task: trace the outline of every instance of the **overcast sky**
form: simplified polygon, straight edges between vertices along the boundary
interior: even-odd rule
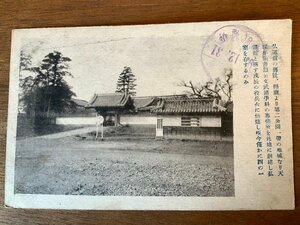
[[[200,82],[205,82],[207,77],[200,63],[201,54],[201,50],[207,36],[181,36],[161,37],[134,37],[110,39],[92,37],[88,39],[86,38],[63,37],[60,41],[54,41],[50,38],[42,39],[23,39],[22,44],[22,49],[32,56],[32,61],[33,65],[38,65],[46,54],[55,50],[60,52],[65,56],[71,58],[70,67],[70,71],[74,77],[66,79],[79,99],[89,100],[95,93],[111,93],[115,92],[117,79],[124,66],[130,66],[136,77],[136,88],[137,96],[181,94],[188,89],[177,86],[181,80],[187,81],[191,80],[195,83]]]

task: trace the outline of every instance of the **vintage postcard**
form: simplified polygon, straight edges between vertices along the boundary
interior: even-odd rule
[[[294,197],[291,104],[291,50],[292,20],[271,20],[116,26],[28,29],[13,30],[12,39],[7,136],[5,198],[6,207],[27,208],[136,210],[195,210],[294,209]]]

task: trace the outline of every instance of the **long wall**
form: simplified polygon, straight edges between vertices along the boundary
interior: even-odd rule
[[[124,125],[156,125],[157,119],[158,118],[162,118],[163,120],[163,126],[174,127],[181,127],[181,116],[169,115],[164,115],[156,117],[156,115],[121,115],[120,118],[120,123]],[[69,125],[93,125],[97,122],[95,117],[57,117],[56,120],[56,124]],[[221,127],[221,117],[219,116],[197,116],[200,117],[200,127]]]
[[[221,132],[221,128],[217,127],[179,127],[165,126],[163,129],[164,138],[177,139],[184,139],[205,140],[221,140],[222,138]]]
[[[120,123],[123,125],[156,125],[156,116],[152,116],[132,115],[120,115]],[[56,124],[65,125],[92,125],[96,124],[96,118],[94,117],[57,117],[56,120]]]
[[[200,127],[221,127],[221,116],[216,115],[203,115],[201,116],[186,116],[189,117],[199,117],[200,119]],[[163,119],[163,126],[172,126],[170,127],[177,126],[181,127],[181,116],[165,115],[163,115],[158,117]]]
[[[57,117],[56,120],[56,124],[63,125],[95,125],[96,123],[96,117]]]
[[[150,116],[144,115],[146,116],[138,115],[121,115],[120,118],[120,123],[123,125],[141,125],[145,124],[150,125],[156,125],[156,116]]]
[[[182,116],[168,115],[161,115],[157,117],[163,120],[162,125],[163,123],[163,130],[157,129],[156,137],[161,137],[173,139],[184,139],[207,140],[221,140],[222,136],[221,132],[222,120],[220,115],[201,115],[195,116],[183,115],[184,117],[188,117],[193,118],[197,117],[199,121],[199,127],[189,126],[182,126],[181,124]]]

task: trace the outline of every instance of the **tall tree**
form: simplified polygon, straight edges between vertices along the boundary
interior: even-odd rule
[[[71,97],[76,95],[71,91],[71,87],[67,83],[65,80],[65,76],[72,76],[68,71],[69,67],[69,63],[71,59],[63,56],[61,52],[54,51],[45,56],[41,63],[42,64],[38,67],[29,68],[37,75],[35,77],[29,76],[24,80],[23,85],[24,95],[22,99],[24,103],[26,112],[30,114],[33,113],[36,115],[37,113],[45,116],[49,118],[50,112],[59,113],[64,111],[67,106],[68,108],[71,104]]]
[[[125,93],[134,96],[136,95],[135,86],[136,88],[135,80],[136,82],[135,76],[132,72],[131,68],[126,66],[125,66],[117,81],[117,85],[116,92]]]

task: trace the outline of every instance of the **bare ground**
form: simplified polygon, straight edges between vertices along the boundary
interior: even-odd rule
[[[74,137],[63,137],[55,140],[46,138],[32,138],[17,141],[15,188],[15,193],[40,194],[94,195],[176,196],[234,196],[233,152],[233,142],[215,142],[169,140],[137,139],[117,139],[111,138],[103,141],[83,140]]]

